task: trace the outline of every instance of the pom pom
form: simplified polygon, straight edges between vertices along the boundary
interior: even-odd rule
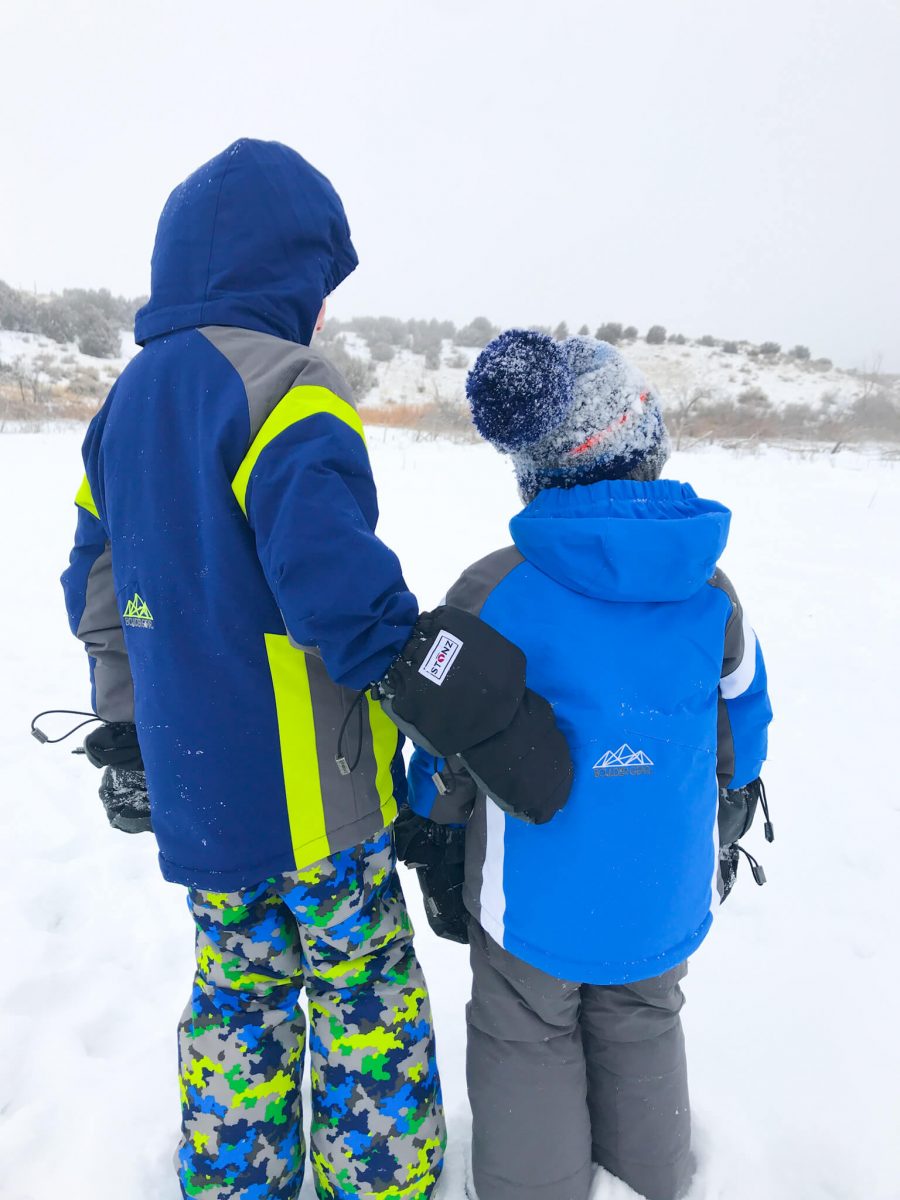
[[[510,330],[501,334],[485,347],[468,376],[466,390],[476,427],[483,437],[502,450],[511,451],[539,442],[562,424],[572,407],[574,378],[561,344],[548,335],[534,331]]]

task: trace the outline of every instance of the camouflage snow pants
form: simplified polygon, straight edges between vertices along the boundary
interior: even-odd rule
[[[213,1200],[295,1200],[302,1182],[306,1157],[299,1095],[307,1029],[300,996],[305,987],[309,1006],[312,1107],[311,1155],[319,1200],[427,1200],[442,1169],[445,1131],[429,1002],[394,861],[391,833],[387,832],[310,867],[231,894],[189,891],[189,905],[197,926],[197,971],[192,995],[179,1029],[183,1131],[177,1167],[184,1196]]]

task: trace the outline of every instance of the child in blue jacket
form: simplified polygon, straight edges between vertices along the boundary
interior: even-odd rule
[[[476,613],[526,652],[528,684],[549,699],[572,748],[576,780],[567,806],[547,825],[531,825],[505,813],[454,764],[417,751],[410,772],[412,808],[397,837],[408,861],[421,864],[429,916],[443,932],[470,942],[474,982],[468,1013],[468,1083],[474,1121],[473,1172],[479,1200],[584,1200],[599,1163],[651,1200],[674,1200],[688,1186],[691,1169],[689,1099],[680,1013],[686,961],[702,942],[734,873],[735,843],[753,817],[771,717],[762,652],[731,584],[717,565],[728,538],[730,511],[676,481],[658,479],[670,448],[656,394],[612,346],[585,337],[559,343],[537,332],[509,331],[487,346],[469,376],[468,393],[476,426],[485,438],[512,458],[525,508],[510,524],[514,544],[470,567],[448,594],[448,603]],[[462,898],[468,918],[452,912],[453,834],[444,837],[432,823],[467,823]],[[429,858],[428,845],[445,847],[443,865]]]

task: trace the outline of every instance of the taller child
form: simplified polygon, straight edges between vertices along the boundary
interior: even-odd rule
[[[309,346],[326,297],[358,264],[341,201],[327,179],[284,145],[241,139],[194,173],[171,194],[161,217],[153,256],[151,298],[137,316],[135,336],[143,351],[128,365],[86,434],[75,546],[63,580],[71,626],[90,654],[95,711],[107,724],[88,741],[93,762],[145,772],[163,876],[186,887],[196,927],[197,973],[179,1034],[183,1126],[177,1166],[184,1196],[293,1199],[305,1165],[299,1090],[306,1035],[300,992],[307,990],[311,1024],[312,1156],[320,1198],[430,1197],[441,1169],[445,1134],[429,1003],[398,878],[389,828],[397,809],[399,733],[375,697],[357,692],[386,676],[391,713],[413,730],[424,711],[431,729],[448,730],[439,707],[465,694],[476,630],[456,656],[453,686],[406,686],[434,628],[419,613],[394,554],[376,537],[377,501],[361,424],[341,375]],[[487,743],[480,767],[503,761],[510,735],[488,714],[446,737]],[[521,710],[524,669],[500,672],[493,698],[510,691],[505,718],[518,733],[531,718]],[[345,716],[359,733],[355,767],[334,752]],[[506,662],[512,647],[494,641],[485,658]],[[487,694],[474,676],[472,694]]]

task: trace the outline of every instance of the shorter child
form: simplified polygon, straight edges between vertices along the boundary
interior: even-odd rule
[[[650,1200],[675,1200],[691,1181],[690,1116],[681,1012],[686,961],[702,942],[734,871],[735,843],[753,817],[771,717],[762,653],[729,580],[718,568],[731,516],[721,504],[699,498],[689,485],[658,478],[670,448],[656,395],[611,345],[583,337],[559,343],[540,333],[511,330],[485,348],[469,377],[468,392],[476,426],[499,450],[512,456],[525,509],[510,522],[514,544],[470,567],[450,591],[447,603],[479,615],[526,652],[528,685],[549,699],[572,748],[576,780],[567,806],[547,825],[530,825],[505,813],[466,776],[460,765],[416,752],[411,771],[411,805],[397,833],[406,860],[421,865],[429,916],[440,933],[470,942],[474,989],[468,1015],[468,1085],[473,1117],[473,1174],[479,1200],[586,1200],[594,1164],[600,1164]],[[436,824],[467,822],[464,882],[433,848],[458,843],[459,833],[443,838]],[[460,894],[469,918],[453,908]]]

